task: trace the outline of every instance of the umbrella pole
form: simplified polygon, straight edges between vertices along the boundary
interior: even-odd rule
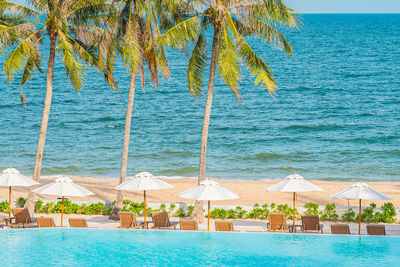
[[[144,189],[144,226],[146,229],[146,192]]]
[[[8,223],[11,223],[11,198],[12,190],[10,185],[9,188],[9,212]]]
[[[361,203],[362,205],[361,201],[363,200],[359,199],[359,226],[358,233],[360,236],[361,222]]]
[[[293,194],[293,227],[292,232],[295,233],[296,233],[295,220],[295,197],[296,193],[294,191]]]
[[[63,217],[64,203],[64,196],[62,196],[62,200],[61,213],[61,227],[63,227]]]
[[[208,202],[208,231],[210,231],[210,199]]]

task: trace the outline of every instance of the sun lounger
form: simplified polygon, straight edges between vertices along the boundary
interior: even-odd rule
[[[301,217],[302,221],[301,231],[304,232],[318,232],[323,233],[323,224],[320,224],[319,217],[318,215],[306,215]]]
[[[132,229],[136,229],[142,227],[143,229],[143,224],[138,224],[135,217],[134,213],[130,212],[119,212],[120,224],[120,225],[118,228]]]
[[[185,219],[187,220],[179,220],[180,230],[187,230],[194,231],[198,230],[198,225],[196,221],[195,220],[191,220]]]
[[[232,222],[228,221],[215,221],[215,230],[218,231],[235,231],[233,230],[233,226]]]
[[[156,228],[163,229],[161,228],[167,229],[172,228],[176,229],[177,223],[170,224],[172,223],[169,221],[169,217],[167,212],[163,211],[161,212],[152,212],[151,214],[152,218],[153,226],[152,228]]]
[[[385,225],[372,224],[368,224],[367,226],[366,224],[367,234],[370,235],[386,235],[385,226]]]
[[[28,209],[20,208],[16,208],[18,209],[13,209],[12,212],[14,217],[8,225],[11,227],[15,228],[19,228],[21,227],[25,228],[35,224],[36,224],[31,218]]]
[[[69,221],[70,227],[85,228],[89,227],[87,226],[87,222],[85,218],[69,218]]]
[[[37,223],[39,228],[49,228],[56,227],[55,223],[54,222],[53,218],[49,217],[41,217],[37,218]]]
[[[334,234],[338,234],[349,235],[350,233],[350,229],[348,224],[332,224],[331,227],[331,233]]]
[[[268,216],[268,220],[269,222],[267,223],[268,231],[277,231],[284,232],[288,230],[286,221],[286,217],[285,214],[281,213],[270,213]]]

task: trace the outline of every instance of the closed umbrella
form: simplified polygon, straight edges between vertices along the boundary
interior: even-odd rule
[[[155,178],[152,174],[148,172],[142,171],[134,176],[134,178],[127,181],[121,184],[116,187],[117,190],[132,191],[143,191],[144,193],[144,225],[146,228],[146,191],[153,190],[159,190],[164,189],[173,188],[173,186],[161,180]]]
[[[11,203],[12,187],[14,186],[29,187],[33,185],[39,184],[39,183],[21,174],[20,173],[17,169],[11,167],[2,171],[2,173],[0,176],[0,186],[8,187],[9,189],[9,216],[8,220],[10,223],[11,215]]]
[[[323,191],[323,189],[305,180],[301,175],[294,173],[284,178],[284,180],[274,185],[267,188],[266,190],[269,191],[292,192],[293,192],[293,232],[296,232],[295,221],[295,203],[296,193],[299,192],[319,191]]]
[[[63,220],[64,198],[67,197],[83,197],[91,195],[94,195],[94,193],[76,184],[68,177],[63,176],[56,179],[52,182],[48,184],[38,188],[32,191],[38,194],[45,195],[53,195],[57,196],[62,197],[61,218],[61,227],[63,227]]]
[[[361,181],[354,184],[350,187],[330,197],[336,199],[359,200],[359,228],[358,233],[360,236],[361,222],[361,208],[362,200],[390,200],[392,199],[378,192],[371,188],[368,184]]]
[[[178,195],[182,198],[186,198],[188,199],[208,201],[208,232],[210,227],[210,201],[219,201],[221,200],[236,199],[240,197],[235,193],[219,185],[219,183],[209,179],[205,179],[207,180],[202,181],[199,185],[193,188],[187,190]]]

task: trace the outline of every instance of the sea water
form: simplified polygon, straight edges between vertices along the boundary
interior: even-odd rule
[[[241,105],[236,101],[232,93],[219,78],[216,82],[209,132],[207,156],[207,176],[234,179],[258,179],[281,178],[296,171],[307,178],[333,179],[399,180],[400,174],[400,14],[346,15],[303,15],[301,30],[284,32],[294,49],[294,56],[290,57],[253,38],[248,42],[273,70],[279,89],[274,99],[265,89],[255,86],[247,71],[243,73],[240,89],[243,98]],[[70,85],[59,56],[55,68],[53,97],[43,162],[42,174],[92,175],[98,177],[115,177],[119,175],[129,78],[127,71],[118,59],[115,69],[119,90],[113,91],[105,85],[101,75],[87,68],[85,88],[78,93]],[[188,60],[184,54],[170,51],[168,55],[171,72],[170,79],[161,79],[158,89],[151,87],[148,80],[143,92],[138,81],[135,98],[128,166],[128,176],[144,169],[161,176],[197,176],[205,94],[196,99],[189,95],[185,72]],[[20,104],[18,77],[10,86],[4,77],[0,81],[0,168],[14,166],[27,175],[32,175],[45,93],[45,74],[40,74],[23,87],[28,102],[25,107]],[[44,48],[42,67],[46,71],[47,53]]]

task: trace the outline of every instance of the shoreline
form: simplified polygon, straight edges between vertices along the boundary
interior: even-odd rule
[[[286,204],[292,207],[292,193],[277,192],[265,191],[266,188],[276,183],[281,180],[231,180],[215,179],[223,186],[235,192],[239,195],[239,199],[215,202],[215,204],[235,204],[250,205],[267,203]],[[313,202],[322,205],[330,203],[334,203],[338,206],[358,206],[358,200],[331,199],[330,196],[351,186],[354,182],[339,182],[319,180],[309,180],[324,189],[324,191],[318,192],[297,193],[296,205],[303,205],[307,202]],[[85,176],[69,176],[73,181],[82,186],[95,193],[95,195],[84,198],[71,198],[72,202],[75,199],[113,201],[116,197],[117,192],[114,188],[118,185],[120,179],[112,178],[106,178],[102,179]],[[147,191],[147,198],[149,202],[158,202],[167,203],[172,202],[191,203],[195,202],[188,199],[183,199],[178,196],[181,192],[197,185],[197,179],[187,178],[161,179],[174,186],[174,188],[163,190]],[[363,200],[362,205],[367,206],[372,202],[376,203],[378,207],[387,202],[393,203],[396,208],[400,207],[400,182],[372,182],[367,181],[369,186],[393,199],[386,201],[373,201]],[[124,199],[127,199],[138,202],[143,202],[143,192],[124,192]],[[28,193],[29,188],[14,187],[12,198],[26,197]],[[0,198],[8,198],[8,188],[0,187]],[[52,181],[55,176],[50,177],[42,177],[39,182],[43,185]],[[58,199],[48,195],[38,197],[49,199]]]
[[[391,179],[383,180],[371,179],[363,177],[355,178],[327,178],[329,177],[321,178],[322,177],[314,178],[309,178],[304,176],[306,180],[311,182],[315,181],[334,182],[342,183],[340,182],[348,183],[362,181],[368,183],[377,183],[381,182],[385,183],[390,182],[400,182],[400,180],[389,180]],[[118,180],[120,176],[109,176],[93,175],[85,174],[81,175],[71,174],[53,174],[51,175],[41,175],[41,179],[47,179],[56,178],[62,176],[67,176],[71,178],[84,178],[104,180]],[[283,180],[285,176],[280,177],[266,178],[256,178],[252,179],[240,178],[220,177],[214,176],[207,176],[207,178],[219,181],[229,181],[242,182],[265,181],[276,181]],[[186,176],[174,175],[170,176],[162,175],[154,175],[155,178],[165,180],[170,180],[191,179],[195,180],[198,179],[198,176]],[[130,176],[127,176],[127,179],[133,178],[134,175]],[[29,174],[25,176],[32,178]]]

